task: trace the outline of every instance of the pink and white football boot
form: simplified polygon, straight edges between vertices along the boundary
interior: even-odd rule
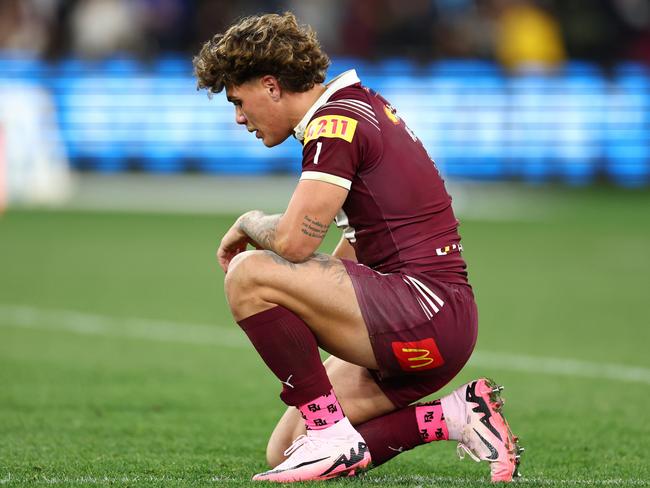
[[[466,453],[477,462],[484,460],[490,463],[492,482],[509,482],[520,476],[519,472],[520,456],[524,449],[518,446],[518,439],[512,433],[509,426],[501,412],[504,402],[501,396],[503,388],[490,379],[482,378],[464,385],[440,400],[451,439],[459,441],[458,455],[462,459]]]
[[[252,481],[265,481],[286,483],[315,480],[325,480],[338,477],[354,476],[369,467],[371,460],[370,453],[364,440],[354,428],[346,417],[331,427],[321,430],[309,430],[306,435],[300,435],[284,453],[289,458],[271,470],[255,475]]]

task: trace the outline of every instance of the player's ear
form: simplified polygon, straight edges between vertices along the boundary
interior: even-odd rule
[[[277,78],[272,75],[265,75],[260,80],[263,86],[273,101],[279,101],[282,91],[282,89]]]

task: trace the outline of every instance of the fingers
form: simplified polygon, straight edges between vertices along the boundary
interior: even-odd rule
[[[227,273],[228,265],[229,267],[230,262],[236,253],[225,248],[221,245],[217,250],[216,255],[218,262],[224,273]]]
[[[223,237],[217,251],[217,258],[220,266],[226,274],[231,261],[236,255],[245,252],[249,243],[259,250],[261,247],[251,240],[246,234],[242,233],[237,224],[234,224]]]
[[[230,249],[228,249],[220,246],[217,251],[216,256],[220,266],[225,273],[227,273],[230,263],[235,256],[245,251],[247,247],[247,243]]]
[[[225,275],[227,272],[227,271],[230,261],[229,259],[219,258],[218,257],[218,261],[221,268]]]
[[[227,273],[231,260],[240,252],[234,251],[236,252],[226,252],[228,251],[223,252],[217,251],[217,257],[220,266],[225,273]]]
[[[216,256],[218,261],[219,265],[224,273],[227,273],[227,270],[230,260],[223,256],[218,251]]]

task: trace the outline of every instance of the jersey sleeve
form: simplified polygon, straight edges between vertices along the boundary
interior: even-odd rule
[[[331,109],[324,109],[317,112],[306,128],[304,139],[301,180],[316,180],[323,181],[340,186],[349,190],[355,175],[363,161],[365,149],[368,141],[364,121],[350,113],[341,110]]]

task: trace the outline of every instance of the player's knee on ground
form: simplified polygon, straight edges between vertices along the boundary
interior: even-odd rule
[[[267,445],[266,456],[268,465],[272,468],[281,463],[285,458],[284,453],[291,445],[294,439],[305,432],[304,423],[297,409],[290,407],[285,413],[276,426],[270,437]]]

